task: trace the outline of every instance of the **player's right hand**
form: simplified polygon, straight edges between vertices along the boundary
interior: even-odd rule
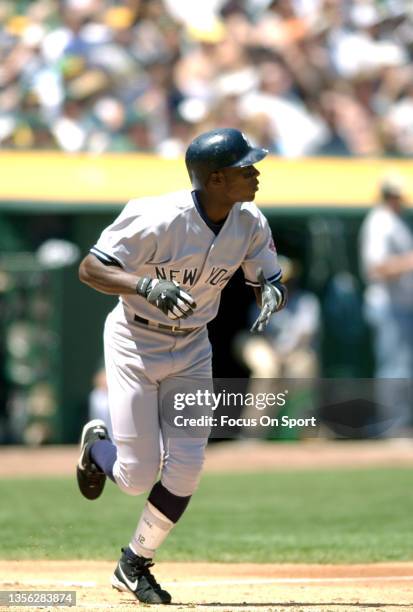
[[[177,282],[156,279],[152,279],[148,277],[141,277],[138,281],[136,290],[139,295],[146,298],[148,302],[160,309],[168,318],[173,319],[186,318],[191,315],[196,307],[196,303],[188,292],[182,290]]]

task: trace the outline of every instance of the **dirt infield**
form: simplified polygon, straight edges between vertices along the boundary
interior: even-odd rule
[[[413,611],[413,562],[359,565],[249,564],[181,563],[158,563],[156,569],[156,576],[164,587],[171,591],[174,602],[171,609],[225,612],[251,611],[286,612],[348,612],[375,611],[379,612]],[[336,442],[320,440],[298,444],[273,444],[253,442],[216,444],[208,449],[206,471],[246,471],[384,466],[413,466],[413,442],[409,440],[395,440],[387,442]],[[72,610],[121,610],[137,609],[137,603],[129,595],[112,590],[109,580],[115,564],[101,561],[36,561],[0,561],[0,590],[21,590],[38,592],[44,590],[68,590],[76,592],[77,604]],[[40,449],[4,448],[0,450],[0,478],[33,475],[72,475],[78,449],[71,447],[49,448]],[[144,606],[140,604],[140,609],[165,610],[163,606]],[[40,608],[24,606],[24,610],[61,608]],[[0,606],[0,610],[18,609]]]
[[[413,563],[340,566],[251,564],[159,563],[156,574],[162,585],[172,593],[174,603],[170,608],[178,610],[196,610],[212,612],[260,611],[285,612],[359,612],[364,611],[391,612],[413,610]],[[76,592],[76,606],[71,610],[123,610],[136,609],[138,604],[130,595],[118,592],[111,588],[109,581],[113,568],[113,563],[97,561],[65,561],[7,562],[1,561],[0,566],[0,589],[5,590],[67,590]],[[141,606],[141,608],[165,612],[165,606]]]
[[[299,443],[276,443],[255,441],[225,442],[210,445],[207,450],[205,472],[243,472],[289,470],[323,468],[333,469],[348,468],[360,468],[376,466],[389,467],[413,467],[413,439],[393,439],[386,441],[335,441],[315,439]],[[78,448],[73,446],[51,446],[38,448],[18,447],[0,447],[0,477],[56,475],[72,475],[78,456]]]

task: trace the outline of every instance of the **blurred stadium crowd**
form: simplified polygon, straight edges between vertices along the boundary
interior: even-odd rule
[[[241,128],[256,143],[267,147],[273,154],[291,157],[310,155],[405,156],[413,155],[413,0],[155,0],[0,0],[0,147],[18,149],[59,149],[67,152],[148,151],[168,156],[180,155],[195,133],[220,125]]]

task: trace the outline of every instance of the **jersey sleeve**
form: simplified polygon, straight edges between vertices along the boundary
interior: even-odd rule
[[[372,269],[386,261],[390,254],[389,243],[389,236],[392,220],[385,214],[375,212],[371,217],[367,219],[362,227],[360,242],[361,265],[364,276],[368,279]]]
[[[257,288],[261,285],[257,280],[257,272],[260,267],[263,271],[266,279],[269,283],[281,280],[282,272],[277,259],[277,252],[269,225],[265,216],[257,209],[258,213],[256,226],[245,258],[241,265],[244,275],[246,284]]]
[[[145,208],[140,206],[138,200],[132,200],[125,207],[115,221],[104,230],[96,243],[89,251],[106,265],[113,265],[122,267],[126,272],[136,272],[138,267],[150,259],[156,247],[155,231],[145,213]]]

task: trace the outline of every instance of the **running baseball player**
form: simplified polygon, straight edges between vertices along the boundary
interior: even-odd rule
[[[110,439],[104,421],[92,420],[83,428],[77,474],[80,491],[89,500],[101,496],[107,476],[125,493],[136,496],[149,491],[147,501],[129,544],[124,548],[112,578],[113,588],[132,593],[141,602],[152,604],[169,604],[172,597],[157,583],[150,570],[155,553],[184,512],[199,482],[208,436],[167,436],[159,404],[163,391],[173,380],[212,380],[211,351],[206,325],[217,315],[221,292],[238,267],[242,267],[246,283],[254,288],[262,309],[251,331],[263,331],[272,313],[283,307],[287,298],[268,221],[253,202],[258,188],[259,173],[254,164],[265,157],[267,150],[253,147],[240,131],[233,129],[218,129],[199,135],[189,146],[186,153],[186,163],[193,189],[156,197],[131,200],[112,224],[106,228],[81,264],[79,272],[81,281],[101,292],[120,296],[117,305],[107,318],[104,333],[105,361],[114,444]]]

